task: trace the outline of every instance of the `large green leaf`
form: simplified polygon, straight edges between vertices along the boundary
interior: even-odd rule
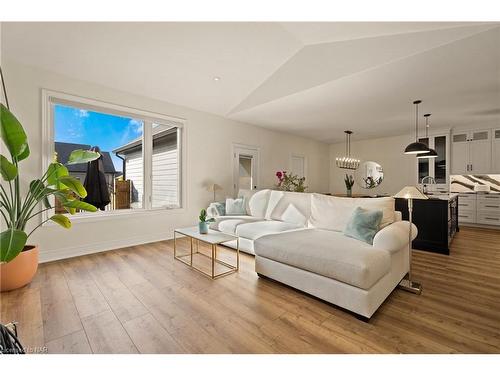
[[[4,105],[0,103],[0,109],[1,137],[8,149],[12,157],[17,157],[25,152],[27,145],[27,137],[25,132],[22,126],[15,116]]]
[[[68,165],[86,163],[90,162],[99,158],[100,154],[97,152],[87,150],[83,150],[79,149],[71,152],[67,163]]]
[[[41,180],[38,179],[36,180],[31,181],[30,186],[30,192],[35,196],[37,200],[42,200],[43,203],[46,208],[50,208],[51,206],[49,201],[47,197],[54,193],[58,192],[58,190],[52,189],[45,186]]]
[[[37,179],[30,182],[30,186],[29,187],[31,192],[39,199],[44,196],[52,194],[58,191],[58,190],[50,188],[45,186],[41,180]]]
[[[0,233],[0,262],[8,262],[14,259],[23,249],[25,245],[27,240],[27,236],[25,232],[20,230],[10,228]]]
[[[70,176],[63,176],[59,178],[59,182],[61,183],[72,191],[79,196],[79,197],[84,198],[88,195],[86,190],[79,180],[74,177]]]
[[[17,160],[20,161],[26,159],[30,154],[30,149],[28,143],[26,143],[26,145],[25,149],[22,153],[17,156]]]
[[[67,216],[61,214],[57,214],[52,216],[49,219],[55,222],[61,226],[67,229],[71,228],[71,222]]]
[[[54,186],[58,189],[62,189],[66,188],[63,184],[59,182],[59,178],[70,175],[69,174],[68,170],[63,164],[55,162],[49,165],[47,172],[47,177],[48,175],[47,181],[48,185],[53,186]]]
[[[66,211],[72,215],[76,213],[76,209],[71,207],[64,207],[64,203],[70,200],[74,199],[70,190],[66,189],[67,190],[62,190],[58,191],[54,194],[56,198],[66,210]]]
[[[18,171],[16,165],[12,164],[7,158],[2,155],[0,155],[0,166],[1,170],[0,171],[2,176],[4,180],[9,181],[14,180],[17,175]]]
[[[52,208],[52,207],[48,198],[47,197],[46,195],[44,198],[43,196],[43,200],[42,200],[45,207],[46,208]]]
[[[88,203],[82,201],[76,200],[66,200],[68,201],[62,203],[64,207],[73,208],[91,212],[96,212],[97,208],[94,206]]]

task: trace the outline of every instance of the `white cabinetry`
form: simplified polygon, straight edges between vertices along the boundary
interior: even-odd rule
[[[452,138],[452,174],[467,174],[476,173],[487,174],[492,172],[492,133],[490,129],[485,130],[476,130],[460,132],[454,132]]]
[[[488,225],[500,226],[500,194],[459,194],[458,201],[458,219],[459,223],[483,224]]]
[[[458,223],[476,223],[476,194],[459,194],[458,199]]]

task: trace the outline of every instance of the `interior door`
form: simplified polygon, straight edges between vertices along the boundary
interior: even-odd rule
[[[259,150],[257,147],[241,145],[233,145],[233,181],[234,195],[236,196],[240,188],[241,189],[258,189],[259,183]]]
[[[298,176],[299,178],[306,177],[306,160],[304,156],[292,154],[291,156],[290,165],[290,169],[291,173]]]
[[[471,140],[469,143],[469,159],[470,165],[469,172],[476,173],[490,173],[491,169],[491,145],[490,130],[479,130],[471,132]]]
[[[468,154],[469,148],[468,135],[467,132],[453,134],[452,139],[452,161],[451,166],[452,174],[468,174],[469,172],[468,168],[469,162],[469,158]]]

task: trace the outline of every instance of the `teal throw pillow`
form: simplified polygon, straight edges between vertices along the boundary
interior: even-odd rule
[[[214,202],[214,205],[216,209],[219,216],[224,216],[226,215],[226,211],[225,207],[226,203],[224,202]]]
[[[357,207],[354,211],[344,231],[344,235],[349,237],[354,238],[372,245],[374,236],[378,232],[383,214],[382,210],[367,210],[360,207]]]
[[[246,211],[245,200],[242,196],[241,198],[234,199],[228,198],[226,200],[226,215],[246,215]]]

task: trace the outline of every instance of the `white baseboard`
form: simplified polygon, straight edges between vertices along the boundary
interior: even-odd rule
[[[172,235],[164,235],[146,235],[127,238],[120,238],[120,239],[102,242],[98,242],[94,244],[88,244],[51,250],[46,250],[40,249],[40,256],[39,263],[43,263],[58,260],[96,253],[122,248],[144,244],[148,243],[173,239]]]

